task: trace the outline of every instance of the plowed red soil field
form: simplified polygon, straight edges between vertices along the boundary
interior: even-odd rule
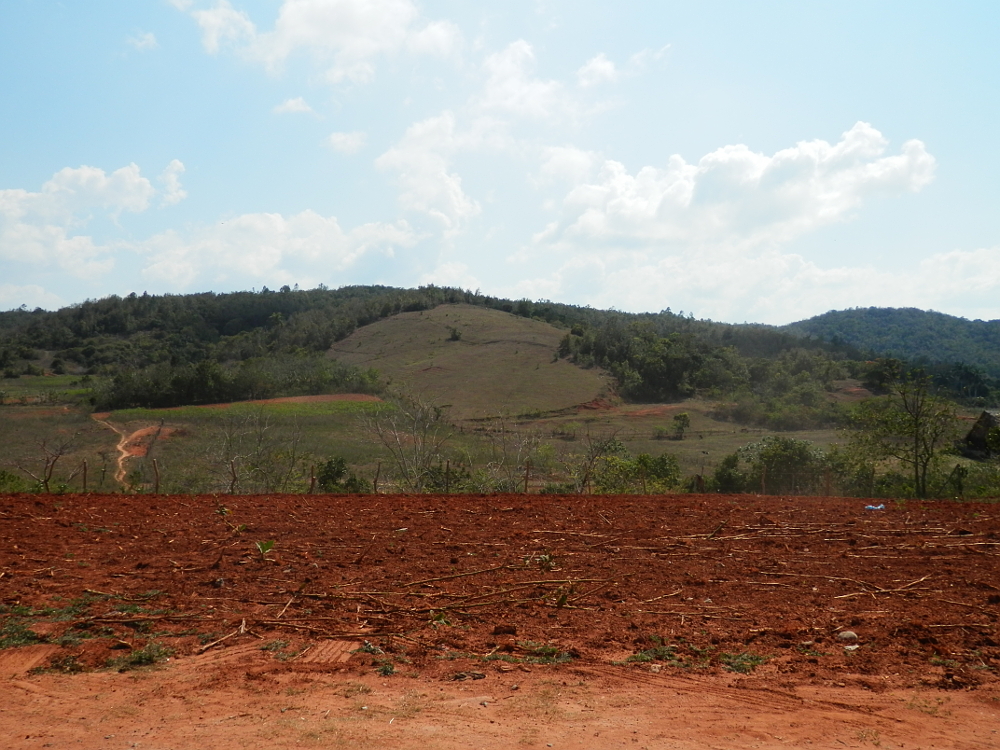
[[[246,496],[6,495],[0,503],[0,747],[112,748],[365,747],[422,748],[591,747],[705,748],[754,747],[1000,747],[1000,505],[910,501],[871,511],[858,499],[687,495],[648,497],[544,496]]]

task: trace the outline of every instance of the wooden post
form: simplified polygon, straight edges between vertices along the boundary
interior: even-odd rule
[[[85,458],[83,461],[83,469],[82,473],[83,477],[83,492],[87,494],[88,474],[88,464]]]
[[[528,495],[529,489],[529,483],[530,471],[531,465],[530,460],[526,462],[524,484],[524,493]]]
[[[155,480],[154,487],[154,494],[159,494],[160,477],[157,460],[154,458],[152,462]]]
[[[762,467],[761,486],[761,494],[766,496],[766,477],[767,471],[766,465]]]
[[[450,460],[446,460],[445,475],[445,494],[450,494]]]
[[[375,473],[373,483],[373,494],[378,494],[378,484],[380,473],[381,464],[380,460],[377,464],[376,472]]]
[[[313,494],[315,489],[316,482],[316,478],[315,465],[312,465],[310,472],[310,483],[309,494]]]
[[[231,477],[231,482],[229,492],[229,494],[235,494],[235,491],[237,483],[237,475],[235,467],[235,460],[231,459],[230,463]]]

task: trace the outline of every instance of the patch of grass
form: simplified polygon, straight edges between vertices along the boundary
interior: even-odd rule
[[[45,641],[42,637],[30,630],[28,623],[22,617],[8,617],[0,627],[0,649],[13,648],[30,645]]]
[[[651,636],[650,639],[654,644],[651,648],[645,649],[631,655],[621,662],[616,662],[619,664],[636,663],[663,662],[676,666],[687,666],[685,662],[677,656],[676,647],[672,645],[668,645],[658,636]]]
[[[75,655],[68,654],[65,655],[53,657],[46,667],[37,667],[29,670],[29,674],[57,673],[64,674],[77,674],[87,670],[86,666],[80,663]]]
[[[743,652],[739,654],[722,653],[718,659],[727,670],[743,674],[748,674],[752,672],[759,666],[767,661],[768,657],[750,652]]]
[[[272,403],[235,402],[229,404],[205,406],[189,406],[161,409],[138,408],[114,411],[111,418],[116,422],[155,421],[163,419],[172,421],[183,420],[213,420],[222,415],[231,414],[233,410],[252,408],[272,417],[317,417],[355,415],[367,413],[378,407],[379,401],[337,401],[293,403],[286,402]]]
[[[526,653],[523,659],[526,663],[543,664],[559,664],[566,663],[572,660],[573,656],[569,653],[560,651],[557,647],[549,644],[543,644],[530,641],[526,641],[518,644]]]
[[[154,665],[173,656],[174,650],[154,641],[150,641],[143,648],[135,650],[124,656],[110,659],[106,663],[106,667],[123,672]]]
[[[280,639],[276,639],[259,647],[263,651],[269,651],[271,652],[280,651],[286,648],[290,645],[289,641]]]

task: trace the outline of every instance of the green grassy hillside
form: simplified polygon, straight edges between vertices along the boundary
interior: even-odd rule
[[[331,347],[329,355],[342,362],[361,368],[375,368],[394,385],[427,401],[448,406],[450,419],[472,419],[503,414],[515,415],[559,411],[594,399],[606,392],[610,381],[599,368],[583,369],[555,356],[559,343],[566,332],[546,323],[487,308],[461,304],[440,306],[430,310],[404,313],[365,326]]]

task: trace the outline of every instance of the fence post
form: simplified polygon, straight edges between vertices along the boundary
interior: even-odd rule
[[[154,494],[159,494],[160,476],[158,466],[157,459],[153,458],[152,463],[155,478],[154,489]]]
[[[87,493],[88,471],[88,466],[87,461],[85,458],[83,461],[83,493]]]
[[[381,460],[377,464],[376,472],[375,473],[373,483],[373,494],[378,494],[378,483],[380,474],[381,464]]]
[[[445,494],[450,494],[450,460],[446,460],[445,475]]]
[[[529,489],[529,483],[530,471],[531,465],[530,460],[526,462],[525,472],[524,487],[524,493],[528,495]]]
[[[310,474],[310,483],[309,494],[313,494],[315,488],[316,482],[316,478],[315,465],[311,465]]]

